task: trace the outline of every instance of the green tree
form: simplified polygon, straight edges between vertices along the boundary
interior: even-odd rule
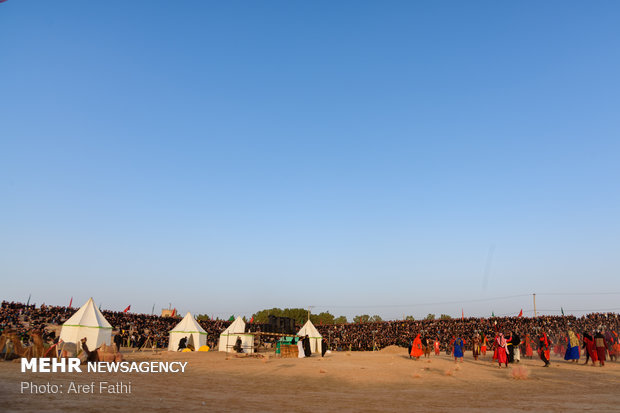
[[[408,321],[413,321],[415,320],[414,316],[410,315],[409,315],[405,317],[405,320]]]
[[[435,320],[436,317],[435,314],[433,314],[429,313],[426,317],[426,320]]]
[[[339,316],[334,319],[334,324],[345,324],[349,322],[345,316]]]
[[[452,317],[446,314],[441,314],[440,319],[443,320],[447,320],[452,319]]]
[[[354,317],[353,320],[354,323],[364,323],[369,322],[370,318],[370,316],[366,314],[362,315],[359,315]]]
[[[310,320],[311,320],[313,324],[317,325],[318,324],[334,324],[334,321],[335,317],[331,314],[328,312],[322,312],[316,315],[312,314],[311,313]]]
[[[374,316],[370,317],[370,322],[381,322],[383,321],[381,317],[378,315],[372,315]]]

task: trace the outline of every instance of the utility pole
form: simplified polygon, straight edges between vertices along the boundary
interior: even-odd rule
[[[537,317],[536,304],[536,295],[534,292],[533,297],[533,301],[534,311],[535,317]]]

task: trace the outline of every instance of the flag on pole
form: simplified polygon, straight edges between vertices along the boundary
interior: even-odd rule
[[[464,319],[464,311],[462,307],[462,322]]]
[[[518,313],[518,317],[522,317],[523,315],[523,311],[521,308],[519,315]]]
[[[232,316],[227,320],[230,321],[234,321],[235,319],[234,315],[230,315]]]
[[[253,315],[249,321],[249,323],[253,323],[254,319],[254,317]]]
[[[492,312],[492,317],[495,317],[493,310]]]
[[[172,317],[174,317],[176,314],[176,308],[174,308],[172,313],[171,316]]]
[[[564,312],[562,306],[561,308],[561,312],[562,316],[564,316]]]
[[[71,297],[69,305],[69,308],[72,308],[72,298],[74,297]]]
[[[131,306],[130,305],[126,307],[123,312],[126,313],[129,311]]]
[[[155,314],[154,313],[154,309],[155,303],[152,308],[152,311],[151,315]]]
[[[29,296],[26,306],[30,305],[29,304],[29,302],[31,298],[31,294],[29,294]]]

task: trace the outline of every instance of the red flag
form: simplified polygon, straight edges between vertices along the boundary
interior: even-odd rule
[[[252,323],[254,320],[254,318],[253,315],[249,321],[249,323]]]
[[[462,322],[464,319],[464,311],[462,307]]]
[[[130,305],[126,308],[125,308],[123,312],[126,313],[129,311],[131,306]]]
[[[171,315],[171,317],[174,317],[176,313],[176,309],[177,308],[173,309],[173,311]]]
[[[523,315],[523,310],[521,309],[519,314],[518,317],[522,317]]]
[[[69,308],[73,307],[72,306],[72,297],[71,297],[69,305]]]

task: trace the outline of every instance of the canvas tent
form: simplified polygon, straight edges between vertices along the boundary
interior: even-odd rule
[[[193,345],[196,351],[203,345],[206,345],[207,333],[193,317],[189,311],[182,320],[170,331],[168,351],[177,351],[178,349],[179,342],[182,338],[187,337],[187,343]]]
[[[227,352],[234,352],[233,347],[236,343],[237,337],[241,337],[243,353],[254,353],[254,335],[245,333],[245,323],[241,317],[237,317],[230,326],[221,333],[218,346],[218,351]]]
[[[90,352],[93,351],[103,344],[111,345],[111,339],[112,327],[96,306],[92,298],[90,298],[79,310],[62,325],[60,339],[66,343],[75,343],[79,350],[81,347],[80,339],[87,338],[86,344]]]
[[[312,353],[321,353],[321,349],[322,337],[316,328],[309,319],[300,330],[296,335],[302,337],[308,335],[310,342],[310,349]]]

